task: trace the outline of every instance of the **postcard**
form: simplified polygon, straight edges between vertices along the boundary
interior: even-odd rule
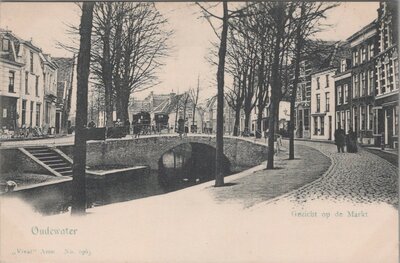
[[[295,263],[324,262],[356,263],[399,262],[399,210],[398,157],[399,107],[398,10],[397,1],[355,2],[266,1],[248,2],[151,2],[147,1],[29,2],[1,2],[0,17],[0,262],[238,262]]]

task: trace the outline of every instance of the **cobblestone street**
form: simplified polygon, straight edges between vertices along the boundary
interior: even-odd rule
[[[332,160],[332,165],[328,171],[321,177],[313,182],[287,195],[280,198],[281,199],[285,198],[295,202],[306,202],[312,200],[328,200],[336,202],[347,201],[359,203],[379,203],[384,202],[396,206],[398,205],[398,170],[394,165],[372,153],[360,148],[358,153],[337,153],[336,146],[332,144],[302,141],[299,141],[295,144],[309,146],[317,149],[327,156]]]
[[[324,174],[330,166],[331,162],[329,158],[322,154],[318,150],[308,146],[298,145],[295,149],[296,156],[295,160],[289,161],[287,147],[284,147],[280,153],[275,158],[274,165],[276,169],[270,170],[263,169],[247,176],[232,181],[227,178],[229,181],[226,186],[217,188],[211,187],[209,190],[218,202],[239,202],[245,207],[250,207],[259,203],[264,202],[290,192],[302,186],[312,182]]]

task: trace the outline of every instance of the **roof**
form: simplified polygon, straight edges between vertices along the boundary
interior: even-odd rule
[[[57,69],[58,67],[58,65],[52,61],[51,56],[48,54],[38,53],[41,55],[39,55],[41,59],[44,63],[48,65],[53,69]]]
[[[176,109],[177,104],[179,103],[183,95],[184,94],[179,94],[181,95],[174,95],[165,100],[161,103],[155,108],[153,109],[154,113],[160,113],[169,114]]]
[[[351,54],[350,46],[348,42],[343,42],[339,41],[334,44],[332,49],[327,52],[325,57],[318,66],[313,69],[312,74],[317,74],[322,72],[339,68],[341,64],[341,61],[344,59],[350,58]]]
[[[355,33],[349,37],[347,39],[348,42],[350,42],[357,38],[358,37],[372,29],[374,29],[376,25],[377,19],[374,19],[374,20]]]

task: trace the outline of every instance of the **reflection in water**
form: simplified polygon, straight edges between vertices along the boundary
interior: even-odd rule
[[[163,154],[159,161],[159,180],[162,185],[172,187],[177,184],[178,186],[183,182],[189,182],[193,184],[200,182],[200,183],[214,179],[215,169],[215,161],[216,153],[215,148],[204,144],[194,143],[185,143],[187,144],[182,144],[170,150]],[[224,175],[229,174],[229,162],[227,158],[224,158]]]
[[[162,194],[192,186],[198,183],[214,179],[215,161],[215,149],[209,146],[201,144],[192,143],[190,144],[183,144],[163,154],[159,161],[159,171],[149,170],[127,176],[123,176],[111,179],[87,179],[87,199],[88,207],[92,207],[142,198]],[[69,187],[45,187],[32,189],[28,191],[19,192],[15,192],[15,194],[31,205],[35,211],[46,215],[62,213],[70,211],[72,197],[71,196],[71,182],[69,182]],[[226,174],[229,174],[229,161],[225,160]]]

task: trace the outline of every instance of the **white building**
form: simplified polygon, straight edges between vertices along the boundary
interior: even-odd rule
[[[56,130],[56,113],[57,91],[57,72],[58,66],[52,60],[51,56],[47,54],[41,54],[41,58],[43,67],[43,83],[44,97],[43,112],[44,110],[43,117],[43,131],[49,133],[54,134]]]
[[[43,128],[43,120],[44,86],[43,77],[44,79],[43,63],[43,57],[41,49],[37,47],[30,41],[26,41],[19,38],[10,31],[6,30],[0,29],[1,55],[1,63],[2,77],[0,98],[1,96],[2,112],[1,125],[4,130],[15,131],[19,127]],[[54,75],[56,69],[52,69]]]
[[[312,74],[311,79],[311,139],[319,139],[332,140],[334,139],[335,109],[335,82],[333,77],[336,73],[336,68],[330,68],[320,71],[316,72]]]

